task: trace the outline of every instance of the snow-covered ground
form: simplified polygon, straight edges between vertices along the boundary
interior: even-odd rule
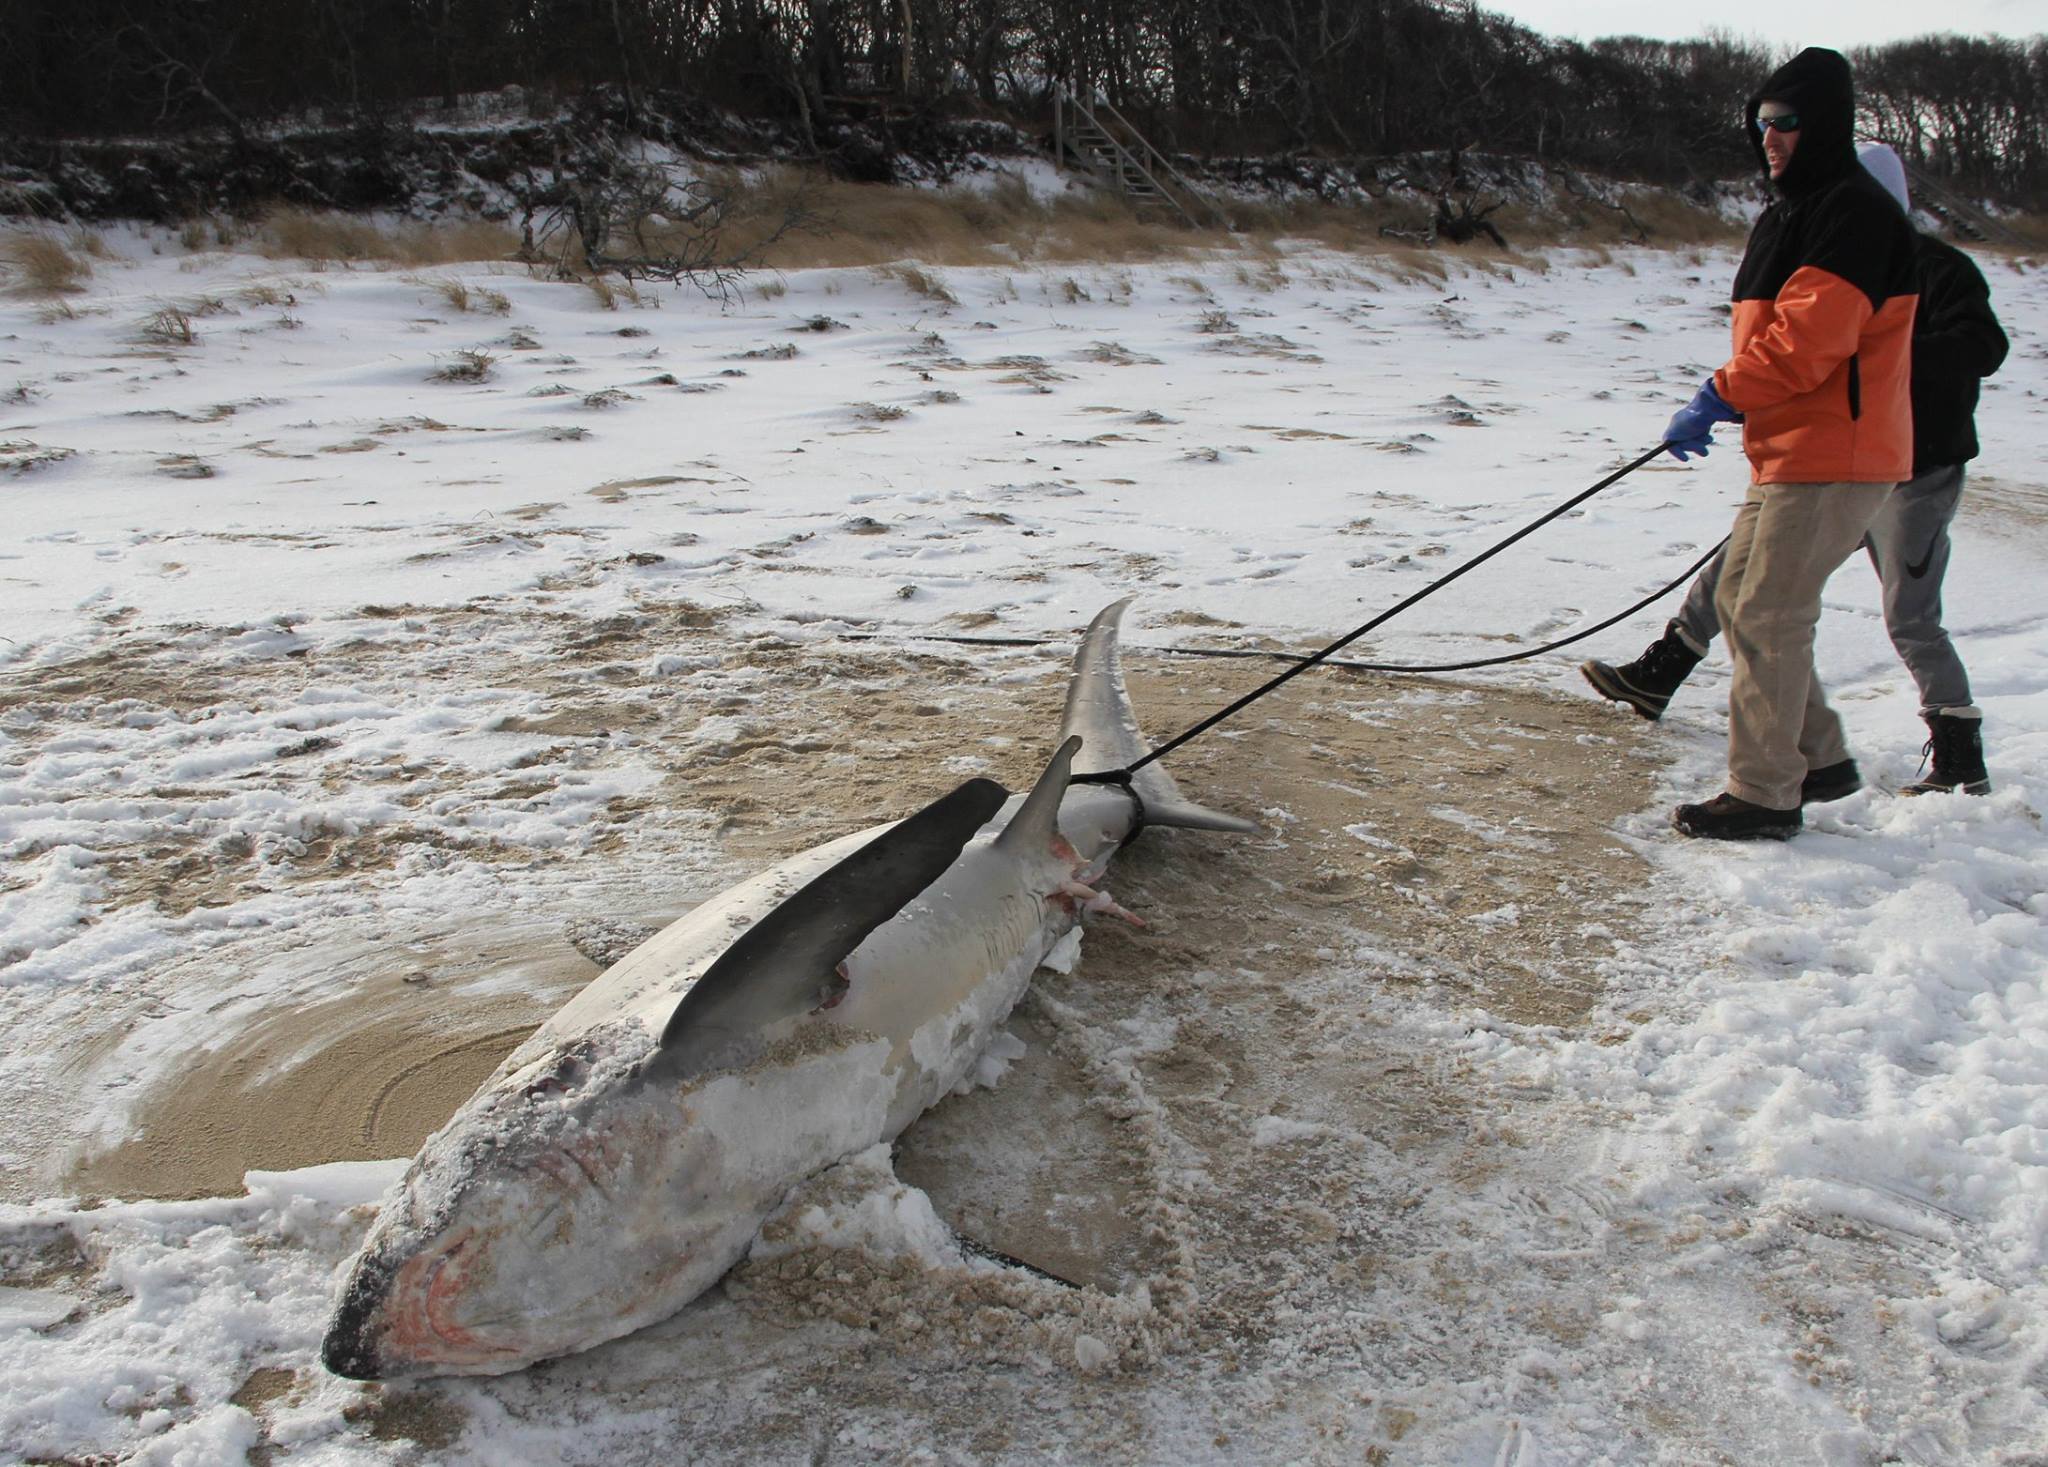
[[[2039,566],[2048,530],[2048,273],[1984,257],[2014,353],[1988,390],[1947,605],[1986,714],[1993,795],[1903,801],[1876,788],[1817,811],[1789,845],[1734,849],[1670,836],[1668,804],[1717,789],[1726,660],[1713,657],[1654,730],[1585,691],[1576,659],[1633,655],[1659,625],[1655,611],[1580,648],[1461,681],[1308,676],[1173,759],[1190,797],[1262,818],[1265,837],[1149,836],[1111,875],[1152,932],[1100,931],[1019,1010],[1008,1070],[800,1195],[728,1283],[663,1327],[512,1378],[383,1389],[334,1380],[315,1361],[334,1282],[398,1156],[619,944],[777,856],[912,807],[973,771],[1027,782],[1045,756],[1073,637],[1100,605],[1130,594],[1135,701],[1159,738],[1254,684],[1269,664],[1145,656],[1145,647],[1319,646],[1643,450],[1724,349],[1731,251],[1555,254],[1505,263],[1281,252],[1120,267],[792,274],[728,310],[684,293],[608,311],[590,292],[500,269],[299,272],[131,236],[66,311],[0,300],[0,1024],[0,1456],[118,1461],[1275,1460],[1454,1464],[2048,1462],[2048,640]],[[1732,443],[1699,467],[1658,462],[1352,651],[1429,662],[1561,635],[1664,583],[1724,533],[1745,476]],[[1860,561],[1831,585],[1819,656],[1868,778],[1892,788],[1913,777],[1923,733]],[[959,1252],[951,1227],[1082,1284],[1076,1289]],[[142,328],[175,305],[197,340],[171,346]],[[1045,639],[1039,648],[945,644],[955,635]]]

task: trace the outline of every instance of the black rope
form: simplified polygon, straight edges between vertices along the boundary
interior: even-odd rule
[[[1443,588],[1666,452],[1667,445],[1662,443],[1561,504],[1316,653],[1285,670],[1273,679],[1155,748],[1127,767],[1131,774],[1204,733],[1389,620]]]
[[[1133,774],[1219,724],[1312,667],[1325,664],[1359,670],[1393,673],[1457,672],[1530,659],[1587,638],[1640,611],[1696,573],[1722,548],[1718,545],[1699,559],[1684,575],[1607,620],[1562,639],[1513,653],[1449,664],[1423,665],[1331,661],[1333,654],[1432,595],[1663,454],[1670,445],[1661,443],[1317,652],[1304,658],[1253,649],[1163,649],[1197,655],[1228,656],[1264,656],[1290,660],[1293,666],[1120,769],[1073,775],[1072,782],[1114,784],[1130,788]],[[1038,638],[931,638],[980,645],[1040,646]]]
[[[1676,578],[1609,617],[1554,641],[1501,655],[1442,664],[1390,664],[1335,658],[1322,659],[1321,665],[1336,669],[1394,674],[1429,674],[1465,671],[1529,660],[1580,643],[1630,618],[1690,581],[1726,544],[1725,536]],[[1126,653],[1225,659],[1253,659],[1299,663],[1309,661],[1303,654],[1273,649],[1126,645]],[[959,645],[1026,648],[1044,646],[1061,639],[1034,637],[1001,637],[921,633],[910,640]],[[851,632],[839,634],[848,640],[879,640],[894,634]],[[1101,780],[1129,771],[1111,771],[1086,778]]]
[[[1389,664],[1330,658],[1324,665],[1348,670],[1405,674],[1461,672],[1528,660],[1568,647],[1598,634],[1630,618],[1694,578],[1727,544],[1725,536],[1675,579],[1608,618],[1557,640],[1511,653],[1444,664]],[[1297,654],[1253,649],[1210,649],[1214,655],[1251,656],[1306,662]],[[1204,649],[1174,649],[1201,654]]]

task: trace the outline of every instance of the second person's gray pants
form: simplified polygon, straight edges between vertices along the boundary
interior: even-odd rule
[[[1973,705],[1967,672],[1942,623],[1942,586],[1951,551],[1949,528],[1957,511],[1965,477],[1962,464],[1930,469],[1901,484],[1888,496],[1862,543],[1880,579],[1884,619],[1891,641],[1918,685],[1922,714]],[[1725,559],[1724,549],[1697,576],[1671,626],[1702,654],[1722,629],[1713,602]]]

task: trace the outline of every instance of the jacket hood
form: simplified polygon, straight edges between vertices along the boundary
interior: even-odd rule
[[[1862,166],[1880,183],[1910,217],[1911,207],[1907,178],[1902,160],[1891,147],[1881,142],[1867,142],[1858,146],[1857,153]]]
[[[1797,197],[1814,191],[1858,166],[1854,143],[1854,100],[1852,71],[1847,60],[1836,51],[1808,47],[1779,69],[1747,103],[1745,129],[1758,162],[1768,175],[1768,163],[1756,121],[1762,103],[1768,99],[1798,111],[1801,121],[1799,141],[1783,176],[1773,182],[1786,197]]]

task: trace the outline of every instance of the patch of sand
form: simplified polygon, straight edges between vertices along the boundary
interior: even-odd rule
[[[2009,536],[2031,537],[2044,524],[2048,524],[2048,485],[2001,478],[1968,471],[1958,517],[1975,528]]]
[[[298,951],[295,959],[321,974],[334,997],[308,1002],[297,999],[234,1021],[217,1043],[152,1083],[134,1131],[113,1146],[90,1151],[70,1168],[63,1189],[87,1196],[177,1198],[238,1195],[249,1170],[286,1170],[333,1161],[409,1156],[536,1025],[600,970],[551,932],[479,929],[449,937]]]

